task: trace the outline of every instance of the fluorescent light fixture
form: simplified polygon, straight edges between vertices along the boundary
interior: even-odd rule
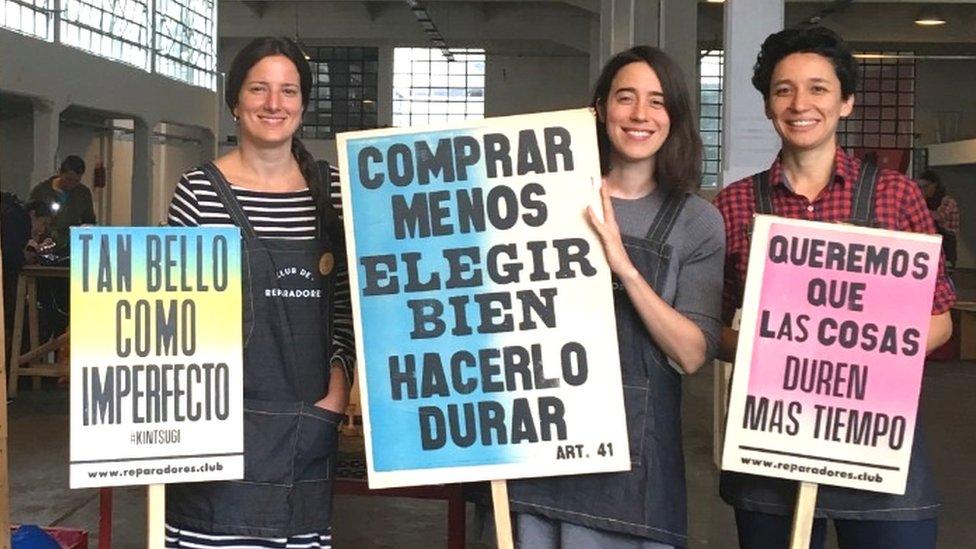
[[[945,25],[947,22],[938,9],[934,7],[926,7],[919,12],[915,19],[915,24],[922,26],[938,26]]]

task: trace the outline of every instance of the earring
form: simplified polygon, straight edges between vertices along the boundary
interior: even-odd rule
[[[239,123],[239,117],[236,115],[232,115],[235,125]]]

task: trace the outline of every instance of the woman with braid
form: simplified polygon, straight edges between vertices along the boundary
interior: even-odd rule
[[[235,225],[242,230],[244,255],[244,480],[235,481],[171,484],[167,486],[166,547],[331,547],[331,470],[337,442],[337,431],[347,402],[353,357],[348,281],[338,214],[329,201],[327,173],[321,176],[314,160],[296,137],[312,86],[311,69],[295,42],[282,38],[258,38],[246,45],[233,61],[227,79],[225,100],[238,126],[238,147],[211,163],[183,174],[168,212],[171,226]]]

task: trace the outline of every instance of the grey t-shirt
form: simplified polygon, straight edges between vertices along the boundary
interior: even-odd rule
[[[702,329],[707,345],[706,362],[714,358],[718,350],[722,326],[720,321],[723,278],[725,239],[723,219],[715,207],[697,195],[691,195],[685,204],[667,240],[674,250],[663,288],[658,290],[661,298]],[[650,195],[636,199],[611,198],[614,212],[622,234],[643,239],[664,202],[665,190],[659,185]],[[672,366],[678,367],[672,360]]]

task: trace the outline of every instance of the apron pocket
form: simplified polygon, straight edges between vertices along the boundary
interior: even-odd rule
[[[623,391],[631,464],[638,467],[642,464],[643,458],[647,416],[648,400],[648,388],[644,386],[623,385]]]
[[[281,402],[244,399],[244,471],[245,481],[268,484],[291,485],[293,478],[293,465],[292,460],[298,436],[301,403]]]
[[[297,437],[297,445],[294,457],[294,482],[322,481],[331,479],[331,472],[334,458],[338,445],[338,428],[344,418],[343,414],[330,411],[311,404],[301,404],[301,417]]]

